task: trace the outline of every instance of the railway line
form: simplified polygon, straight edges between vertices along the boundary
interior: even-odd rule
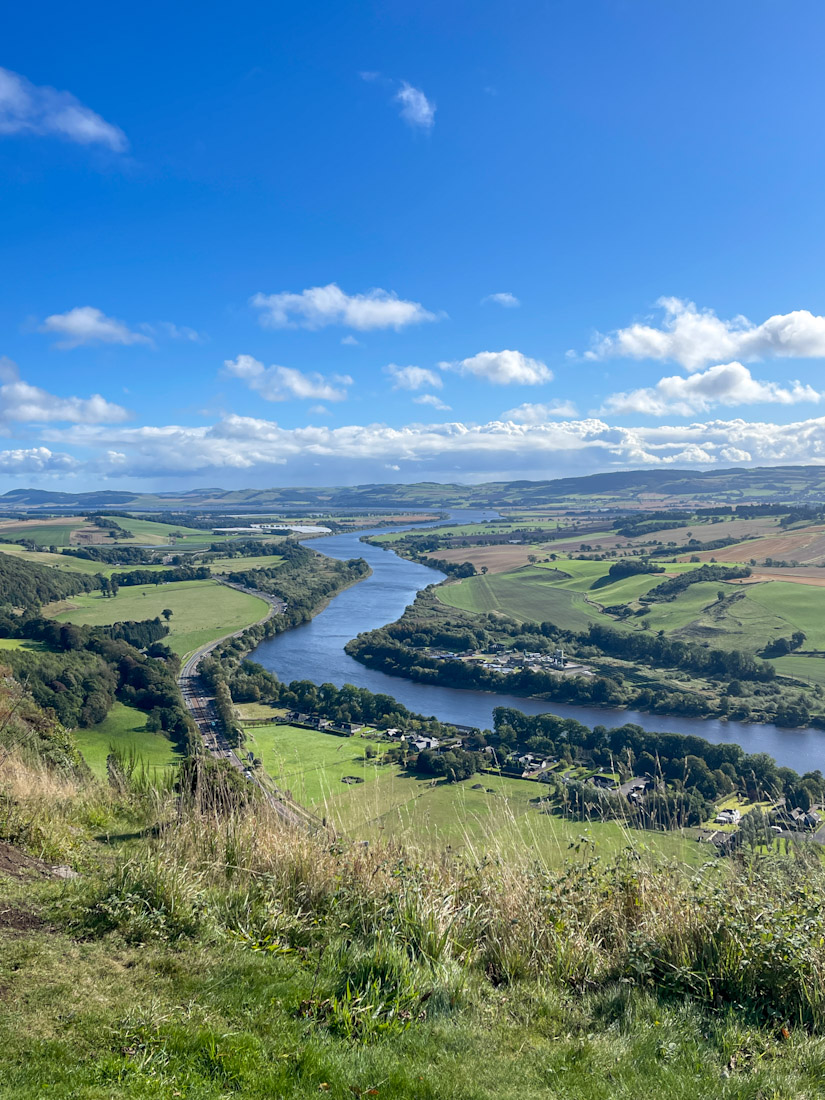
[[[285,822],[291,826],[314,830],[323,824],[303,807],[293,801],[273,783],[264,783],[249,767],[225,738],[214,698],[207,691],[199,672],[200,662],[220,644],[230,638],[239,636],[245,631],[239,630],[226,635],[196,650],[183,664],[178,679],[184,702],[201,735],[205,749],[213,758],[225,760],[259,790],[266,801]],[[245,589],[237,585],[229,586],[266,600],[270,606],[269,613],[257,622],[262,624],[275,614],[282,613],[287,607],[283,601],[266,593]]]

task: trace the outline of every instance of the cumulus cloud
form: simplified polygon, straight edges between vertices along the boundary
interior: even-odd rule
[[[54,314],[46,318],[40,327],[40,331],[62,337],[57,343],[59,348],[67,349],[94,343],[101,343],[125,345],[140,344],[152,344],[149,335],[131,330],[124,322],[108,317],[99,309],[89,306],[73,308],[62,314]]]
[[[638,323],[599,338],[586,356],[594,360],[617,356],[638,359],[673,360],[689,371],[698,370],[715,360],[757,360],[773,358],[794,358],[825,357],[825,317],[803,310],[772,316],[757,326],[743,316],[723,321],[710,309],[699,310],[693,302],[665,296],[656,303],[664,310],[664,318],[660,326]]]
[[[537,425],[555,419],[565,419],[578,417],[578,411],[575,405],[569,401],[555,400],[548,403],[525,403],[502,414],[504,419],[524,424]]]
[[[87,398],[57,396],[20,379],[16,364],[4,357],[0,362],[0,425],[31,423],[48,423],[61,422],[87,424],[117,423],[129,419],[128,410],[106,400],[99,393]]]
[[[305,373],[293,368],[274,365],[267,368],[263,363],[248,355],[240,355],[234,360],[225,360],[224,365],[229,374],[244,381],[250,388],[268,401],[282,401],[294,398],[336,402],[345,400],[348,394],[344,387],[352,384],[352,377],[345,375],[334,375],[331,380],[316,372]]]
[[[342,337],[340,343],[344,346],[360,346],[360,342],[352,334],[347,334],[346,336]]]
[[[737,361],[712,367],[703,373],[693,374],[688,377],[676,376],[662,378],[655,386],[611,395],[604,403],[602,412],[619,414],[638,413],[655,416],[678,415],[687,416],[706,411],[718,405],[729,406],[768,403],[788,405],[803,402],[817,403],[825,395],[797,381],[789,383],[787,387],[775,382],[755,380],[747,367]]]
[[[404,367],[391,363],[385,368],[385,372],[394,377],[393,390],[401,389],[415,391],[425,387],[439,389],[444,385],[440,376],[434,371],[414,365]]]
[[[521,305],[520,299],[508,292],[499,292],[488,295],[481,299],[481,304],[494,303],[502,306],[506,308],[515,308]]]
[[[66,453],[53,452],[47,448],[42,447],[25,448],[0,451],[0,474],[11,475],[54,474],[64,474],[72,472],[81,465],[74,457]]]
[[[414,403],[422,405],[427,405],[439,411],[449,411],[451,407],[442,401],[437,395],[426,393],[413,398]]]
[[[428,99],[424,92],[405,81],[403,81],[394,98],[400,106],[400,115],[411,127],[428,131],[434,126],[436,106],[434,102]]]
[[[505,350],[497,352],[484,351],[465,359],[452,362],[443,362],[438,365],[443,369],[456,371],[461,374],[482,378],[494,384],[503,385],[513,384],[534,385],[549,382],[553,379],[553,373],[542,361],[528,357],[515,350]]]
[[[261,311],[259,319],[262,325],[273,328],[294,327],[317,329],[330,325],[341,325],[362,331],[391,328],[398,330],[408,325],[437,320],[436,315],[426,310],[420,303],[400,299],[393,293],[380,289],[373,289],[363,294],[348,295],[332,282],[324,287],[308,288],[299,293],[285,292],[268,295],[257,293],[251,298],[251,304]]]
[[[48,86],[36,86],[22,76],[4,68],[0,68],[0,135],[14,135],[23,134],[58,137],[80,145],[101,145],[115,152],[123,152],[129,147],[125,134],[116,126],[109,123],[66,91],[59,91]]]

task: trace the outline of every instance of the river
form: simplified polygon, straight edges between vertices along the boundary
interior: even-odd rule
[[[314,619],[259,645],[252,658],[286,682],[305,678],[318,684],[329,682],[339,687],[347,683],[392,696],[412,711],[445,721],[491,728],[494,706],[511,706],[529,714],[551,712],[576,719],[589,726],[600,724],[610,727],[632,722],[649,730],[695,734],[713,742],[736,742],[748,752],[767,751],[780,764],[802,772],[825,767],[825,732],[811,728],[787,730],[774,725],[648,714],[632,710],[558,704],[517,696],[421,684],[365,667],[345,653],[344,645],[359,633],[372,630],[397,620],[421,589],[444,578],[441,572],[401,558],[397,554],[360,541],[364,534],[386,533],[386,527],[313,539],[306,543],[314,549],[335,559],[364,558],[373,570],[371,576],[336,596]],[[477,522],[498,517],[495,511],[452,511],[449,522]],[[434,524],[417,524],[392,530],[420,529]]]

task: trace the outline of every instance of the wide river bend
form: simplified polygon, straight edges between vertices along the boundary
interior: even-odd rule
[[[397,620],[419,590],[443,579],[445,574],[361,541],[362,535],[385,533],[386,528],[313,538],[306,545],[335,559],[364,558],[373,570],[371,576],[337,595],[314,619],[260,644],[252,658],[286,682],[301,679],[341,686],[347,683],[392,696],[412,711],[445,721],[491,728],[493,707],[509,705],[531,715],[548,712],[575,718],[589,726],[600,724],[610,727],[632,722],[648,730],[694,734],[713,742],[736,742],[748,752],[766,751],[780,763],[802,773],[819,767],[825,770],[825,732],[811,728],[788,730],[773,725],[651,714],[630,710],[559,704],[529,698],[421,684],[366,668],[343,651],[346,643],[361,632],[372,630]],[[449,521],[466,523],[497,518],[496,512],[468,511],[452,512]],[[439,524],[418,524],[392,530],[418,529]]]

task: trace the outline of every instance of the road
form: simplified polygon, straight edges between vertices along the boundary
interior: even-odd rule
[[[265,784],[238,755],[224,737],[214,698],[208,694],[198,671],[200,662],[226,639],[240,636],[248,627],[222,637],[201,647],[188,657],[181,669],[178,680],[184,701],[201,734],[205,748],[215,758],[224,759],[256,785],[267,802],[287,824],[303,828],[315,829],[322,825],[310,812],[293,801],[273,784]],[[286,609],[286,603],[272,595],[235,584],[224,583],[240,591],[254,595],[266,601],[270,606],[268,613],[254,625],[258,625]]]

